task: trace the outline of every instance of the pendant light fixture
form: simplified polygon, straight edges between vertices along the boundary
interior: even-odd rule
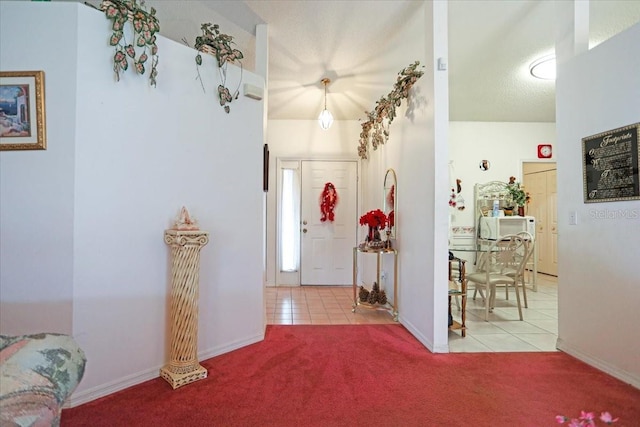
[[[333,122],[333,117],[331,113],[327,108],[326,103],[326,91],[327,85],[330,83],[330,79],[324,77],[321,81],[324,86],[324,107],[323,111],[319,114],[318,120],[320,127],[324,130],[328,130]]]

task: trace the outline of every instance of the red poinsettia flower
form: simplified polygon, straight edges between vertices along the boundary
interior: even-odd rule
[[[364,226],[365,225],[371,227],[377,227],[383,229],[386,227],[388,220],[386,215],[379,208],[374,210],[370,211],[360,217],[359,223]]]

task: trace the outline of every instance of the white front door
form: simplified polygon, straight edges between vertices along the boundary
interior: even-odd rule
[[[357,242],[357,161],[302,161],[301,186],[301,285],[347,285],[352,283],[352,251]],[[321,197],[327,183],[332,183],[337,192],[338,201],[334,209],[334,221],[321,221]]]

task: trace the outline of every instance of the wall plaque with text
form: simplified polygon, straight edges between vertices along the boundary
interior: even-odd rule
[[[640,146],[639,142],[640,134],[640,123],[615,129],[591,136],[582,138],[583,150],[583,164],[584,198],[585,203],[629,200],[640,199],[640,183],[639,168]]]

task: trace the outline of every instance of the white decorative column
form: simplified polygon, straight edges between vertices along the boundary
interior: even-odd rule
[[[171,247],[172,263],[171,315],[170,363],[159,370],[161,377],[170,383],[173,389],[207,377],[207,370],[199,364],[197,356],[199,281],[199,267],[200,251],[209,241],[208,232],[197,230],[179,230],[171,229],[165,231],[164,237],[165,243]]]

